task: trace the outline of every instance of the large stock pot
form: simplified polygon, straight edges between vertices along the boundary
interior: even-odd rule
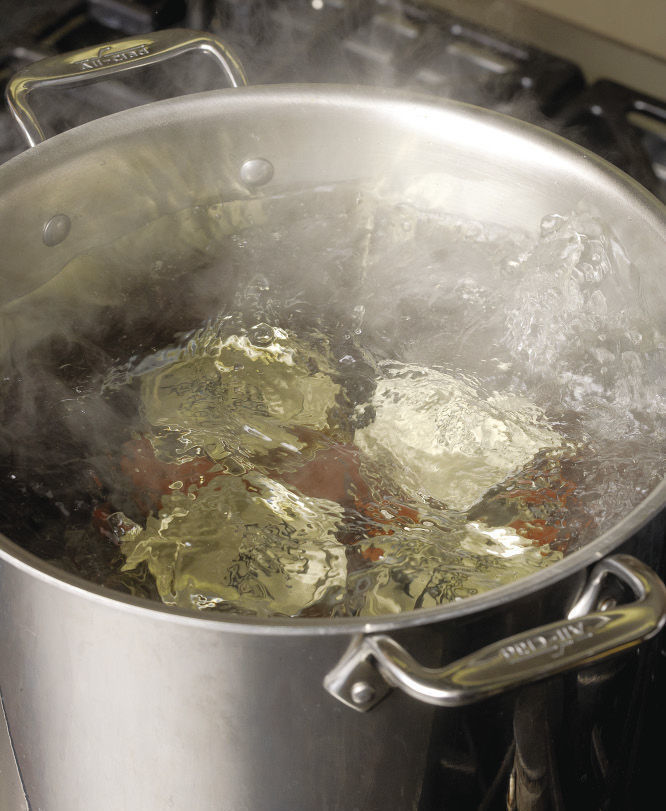
[[[609,531],[549,568],[509,586],[434,609],[369,619],[291,620],[200,616],[108,592],[40,561],[7,538],[0,537],[0,688],[16,759],[31,808],[51,811],[190,808],[238,811],[410,809],[427,802],[427,751],[434,727],[452,746],[471,711],[497,740],[511,735],[513,688],[610,657],[657,633],[666,618],[666,589],[649,566],[660,567],[665,481]],[[56,81],[74,83],[200,47],[219,59],[232,85],[243,84],[242,71],[220,43],[209,37],[171,30],[37,64],[10,84],[9,100],[33,148],[0,168],[0,239],[2,258],[3,355],[29,342],[35,328],[56,317],[78,327],[96,316],[101,301],[120,295],[127,284],[150,311],[159,278],[147,272],[164,244],[136,244],[130,239],[166,215],[210,203],[278,193],[305,184],[377,179],[397,194],[407,195],[411,179],[428,175],[442,210],[512,227],[534,228],[544,215],[589,200],[612,226],[645,279],[658,318],[666,312],[666,280],[662,274],[666,217],[660,204],[630,179],[571,144],[522,123],[466,106],[360,88],[295,86],[239,88],[168,100],[101,119],[45,141],[27,101],[31,88]],[[101,265],[64,281],[58,275],[71,260],[117,243],[130,245],[138,260],[125,270]],[[633,597],[598,607],[606,583],[620,580]]]

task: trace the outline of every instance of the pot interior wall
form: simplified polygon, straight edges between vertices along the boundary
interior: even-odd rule
[[[663,211],[637,185],[563,141],[521,123],[466,106],[438,105],[412,98],[399,99],[387,93],[319,88],[257,88],[204,94],[152,105],[105,119],[57,137],[4,166],[1,235],[3,246],[1,306],[10,314],[22,309],[25,293],[36,292],[29,302],[37,315],[51,306],[52,296],[72,300],[72,313],[81,318],[86,305],[117,301],[123,290],[137,283],[148,301],[162,282],[155,262],[163,259],[168,273],[175,265],[183,274],[203,263],[228,235],[250,224],[271,223],[280,206],[266,198],[289,192],[343,183],[359,184],[374,196],[457,217],[535,233],[543,217],[554,213],[565,214],[586,205],[612,228],[640,278],[642,297],[650,302],[656,320],[664,316],[665,281],[658,271],[663,247]],[[258,189],[241,183],[242,163],[258,156],[271,161],[273,178]],[[338,212],[348,218],[352,236],[371,226],[369,207],[355,207],[351,196],[332,201]],[[66,214],[72,226],[66,238],[52,248],[43,243],[43,227],[57,214]],[[315,277],[314,255],[309,278]]]

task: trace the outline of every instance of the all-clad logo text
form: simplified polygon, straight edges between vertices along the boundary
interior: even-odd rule
[[[552,658],[560,658],[570,646],[577,642],[590,638],[596,629],[599,620],[604,618],[595,618],[594,628],[589,629],[583,621],[573,622],[561,626],[548,634],[539,634],[505,646],[500,650],[500,654],[503,659],[514,662],[523,661],[527,658],[539,656],[548,656]]]
[[[149,43],[143,43],[134,47],[114,52],[111,46],[107,46],[100,48],[97,55],[74,63],[82,71],[108,66],[132,60],[150,54]]]

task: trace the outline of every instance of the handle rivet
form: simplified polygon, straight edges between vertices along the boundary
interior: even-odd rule
[[[256,187],[264,185],[272,179],[274,172],[274,168],[270,161],[263,158],[255,158],[244,161],[240,169],[240,178],[242,183],[247,186]]]
[[[43,228],[42,238],[45,245],[49,247],[53,247],[61,243],[68,236],[71,226],[71,220],[66,214],[56,214],[46,222]]]
[[[350,687],[350,695],[354,704],[359,705],[369,704],[375,697],[375,690],[367,681],[357,681]]]

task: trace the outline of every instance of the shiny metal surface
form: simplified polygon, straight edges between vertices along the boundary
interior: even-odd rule
[[[253,158],[244,162],[240,168],[240,179],[246,186],[253,187],[263,186],[273,178],[274,170],[272,164],[268,161],[262,158]]]
[[[71,227],[71,222],[66,215],[56,214],[45,223],[43,230],[42,238],[45,245],[52,247],[62,242],[67,236]]]
[[[444,707],[463,706],[497,694],[556,674],[590,665],[634,647],[659,632],[666,621],[666,587],[653,571],[636,559],[626,555],[617,555],[601,561],[592,571],[589,583],[564,620],[533,629],[496,642],[441,669],[425,669],[389,636],[378,634],[354,641],[340,663],[324,680],[325,689],[348,706],[365,712],[377,704],[385,694],[367,682],[367,663],[372,662],[388,684],[423,702]],[[637,599],[632,603],[593,612],[603,582],[610,573],[631,587]]]
[[[356,635],[387,631],[425,667],[440,667],[498,640],[565,617],[580,595],[588,567],[651,525],[666,501],[664,481],[636,509],[596,541],[533,577],[447,606],[396,616],[338,621],[227,619],[196,616],[110,593],[55,570],[0,537],[0,685],[31,807],[53,811],[186,808],[273,811],[277,809],[416,809],[423,791],[426,750],[435,724],[444,739],[461,722],[456,710],[439,710],[395,691],[369,714],[354,713],[326,693],[321,685]],[[90,302],[116,294],[124,279],[99,267],[92,280],[58,275],[69,261],[120,241],[132,251],[132,268],[148,267],[165,245],[138,243],[130,237],[165,215],[218,200],[245,199],[314,184],[361,181],[416,205],[532,230],[544,215],[588,201],[611,223],[646,280],[645,295],[657,320],[665,318],[666,278],[660,273],[666,221],[663,208],[636,184],[589,154],[545,132],[474,108],[365,89],[296,86],[222,91],[159,103],[97,121],[51,139],[0,168],[0,235],[4,248],[0,300],[13,314],[3,325],[3,341],[29,340],[26,324],[49,322],[56,298],[61,319],[79,320]],[[241,183],[239,168],[259,154],[275,168],[274,177],[256,192]],[[72,220],[68,238],[51,248],[43,244],[42,228],[55,211]],[[488,715],[509,720],[491,702]]]
[[[247,84],[242,67],[233,53],[213,34],[176,29],[167,29],[65,54],[59,54],[32,64],[13,76],[7,85],[5,93],[7,104],[31,147],[42,142],[46,137],[28,101],[29,94],[35,89],[63,85],[76,85],[110,77],[120,72],[155,64],[193,50],[198,50],[209,54],[216,59],[232,88]]]
[[[5,811],[29,811],[14,753],[2,702],[0,702],[1,715],[0,722],[0,807]]]
[[[388,706],[370,721],[346,710],[321,690],[320,681],[346,644],[345,635],[272,634],[270,628],[248,637],[240,625],[225,629],[224,623],[198,621],[123,605],[110,598],[93,599],[50,578],[35,578],[31,569],[3,564],[0,589],[4,618],[0,632],[0,677],[17,754],[32,808],[48,811],[190,808],[250,811],[282,809],[363,809],[384,807],[393,801],[401,808],[415,808],[424,766],[411,755],[427,747],[431,708],[415,709],[407,697]],[[410,764],[410,774],[404,774],[397,764]]]

